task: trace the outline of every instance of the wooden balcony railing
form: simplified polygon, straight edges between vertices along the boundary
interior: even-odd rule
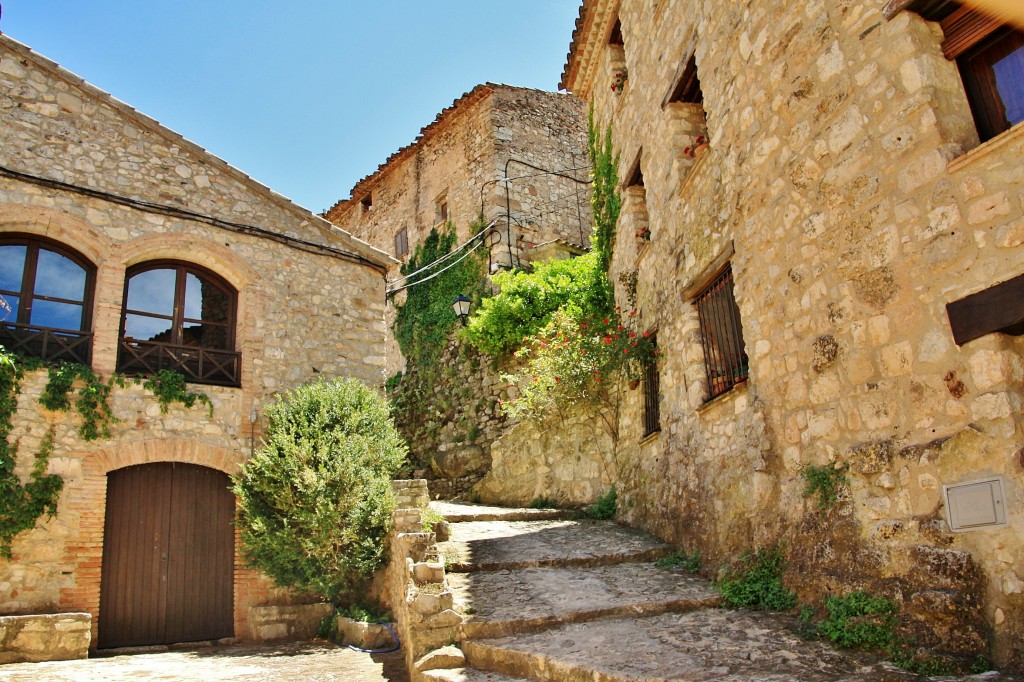
[[[183,374],[187,382],[240,387],[240,352],[211,349],[194,346],[184,346],[137,340],[122,337],[119,342],[118,363],[118,371],[131,376],[149,375],[165,369],[175,370]]]
[[[66,361],[89,365],[91,360],[92,332],[57,329],[3,321],[0,325],[0,343],[10,352],[38,358],[48,362]]]

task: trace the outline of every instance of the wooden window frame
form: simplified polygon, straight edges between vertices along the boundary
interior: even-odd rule
[[[22,279],[19,291],[2,291],[0,295],[6,293],[19,297],[17,320],[3,321],[0,339],[9,351],[23,353],[49,361],[68,360],[87,365],[91,363],[93,310],[97,267],[86,257],[66,244],[33,234],[13,232],[0,235],[0,245],[22,245],[26,247],[25,261],[22,270]],[[81,301],[35,294],[38,271],[39,249],[55,253],[68,259],[83,269],[85,276],[83,297]],[[30,320],[33,303],[38,300],[82,306],[81,322],[78,329],[55,328],[32,324]]]
[[[227,280],[208,269],[193,263],[178,260],[160,259],[137,264],[126,271],[120,324],[117,366],[119,371],[132,376],[148,375],[164,369],[172,369],[184,373],[188,382],[238,387],[240,383],[240,354],[236,349],[236,340],[238,292]],[[209,323],[205,320],[185,317],[185,293],[188,273],[215,285],[226,294],[229,301],[226,324],[212,323],[227,328],[225,348],[216,348],[183,344],[184,323],[189,322]],[[156,269],[173,269],[175,273],[175,291],[171,315],[128,309],[129,287],[134,276]],[[130,313],[152,318],[170,320],[171,334],[169,343],[136,339],[126,336],[127,317]]]
[[[945,37],[941,45],[942,52],[947,58],[957,63],[981,142],[994,138],[1014,125],[1007,125],[1005,112],[1002,108],[1002,97],[992,84],[986,82],[981,71],[973,64],[973,60],[1002,41],[1012,39],[1015,35],[1020,39],[1024,39],[1024,33],[1000,20],[986,15],[964,5],[939,22]]]

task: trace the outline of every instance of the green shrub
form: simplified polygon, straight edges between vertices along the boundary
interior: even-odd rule
[[[806,498],[817,495],[817,508],[824,510],[834,505],[838,500],[840,490],[848,486],[849,482],[846,476],[847,466],[837,468],[831,465],[822,466],[805,466],[799,471],[805,480],[805,487],[802,494]]]
[[[600,269],[598,254],[592,252],[578,258],[546,261],[536,265],[532,272],[510,271],[497,274],[491,279],[500,292],[483,300],[477,311],[471,318],[465,332],[466,340],[475,347],[492,356],[506,355],[520,347],[526,338],[534,336],[550,322],[555,311],[562,309],[570,319],[579,320],[604,316],[610,296],[610,286],[605,275]]]
[[[760,549],[742,556],[738,567],[728,572],[717,585],[726,606],[759,610],[778,611],[790,609],[796,605],[796,595],[784,587],[781,580],[785,565],[781,549],[777,547]]]
[[[557,508],[558,504],[557,501],[546,496],[537,496],[530,502],[529,507],[533,509],[546,509]]]
[[[247,564],[271,577],[277,585],[290,587],[334,601],[363,587],[384,560],[385,541],[394,504],[389,479],[402,463],[407,451],[390,418],[387,404],[375,391],[353,379],[310,383],[284,395],[267,409],[268,425],[264,445],[248,460],[234,480],[233,491],[238,498],[237,524],[241,530],[242,554]]]
[[[895,640],[894,627],[897,608],[895,603],[883,597],[874,597],[864,591],[855,591],[840,597],[829,597],[824,601],[829,615],[817,627],[818,633],[839,647],[869,650],[883,649],[892,645]]]
[[[701,554],[699,550],[691,554],[680,551],[668,556],[656,560],[655,565],[660,568],[680,568],[689,572],[695,572],[699,571],[701,563]]]
[[[586,518],[597,520],[604,520],[614,518],[617,507],[617,494],[615,486],[613,486],[593,504],[582,510],[582,515]]]

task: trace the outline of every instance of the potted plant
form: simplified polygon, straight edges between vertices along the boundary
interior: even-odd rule
[[[683,150],[683,154],[693,158],[698,158],[702,157],[709,147],[707,138],[703,135],[698,135],[694,140],[693,144],[687,147]]]
[[[649,227],[645,227],[635,230],[635,238],[642,241],[649,241],[651,234]]]
[[[628,79],[628,72],[626,68],[619,68],[614,71],[612,75],[612,80],[611,89],[613,92],[620,93],[624,90],[625,85]]]

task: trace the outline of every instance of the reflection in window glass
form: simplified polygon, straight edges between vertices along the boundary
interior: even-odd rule
[[[1021,46],[1007,56],[993,64],[996,86],[1005,108],[1006,118],[1011,126],[1024,120],[1024,46]]]
[[[162,342],[171,342],[172,320],[134,314],[126,314],[125,325],[125,336],[136,340]]]
[[[85,299],[86,276],[85,270],[63,255],[50,251],[40,249],[36,269],[35,295],[78,301]]]
[[[0,247],[0,291],[9,292],[21,292],[25,258],[27,247],[23,245],[5,245]]]
[[[59,329],[74,330],[80,329],[82,325],[82,312],[84,308],[80,305],[36,299],[32,308],[29,323],[35,325]]]
[[[2,297],[7,306],[0,305],[0,320],[5,321],[14,322],[18,321],[20,297],[7,294],[3,294]]]
[[[175,290],[176,271],[172,269],[155,269],[141,272],[131,277],[128,285],[127,308],[134,311],[156,313],[166,315],[173,315]]]

